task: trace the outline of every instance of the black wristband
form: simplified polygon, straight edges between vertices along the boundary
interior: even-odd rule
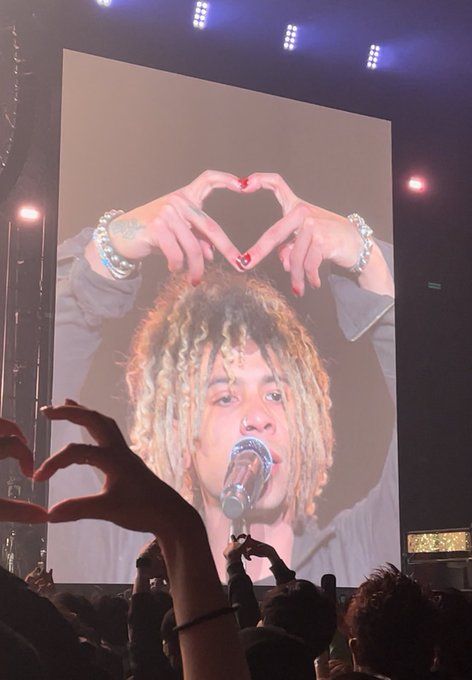
[[[152,559],[149,557],[145,556],[141,556],[137,558],[136,563],[136,567],[137,569],[144,568],[150,568],[152,565]]]
[[[173,632],[180,632],[203,622],[211,620],[230,613],[235,613],[239,609],[239,605],[234,605],[221,608],[195,618],[187,622],[173,628]]]

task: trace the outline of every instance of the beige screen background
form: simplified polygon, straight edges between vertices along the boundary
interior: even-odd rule
[[[84,227],[95,226],[98,217],[110,208],[130,209],[183,186],[208,167],[244,176],[254,171],[278,171],[301,198],[341,214],[359,212],[373,226],[377,237],[392,243],[391,127],[390,122],[66,50],[64,56],[61,135],[59,218],[59,242],[79,233]],[[290,300],[312,331],[332,379],[334,424],[337,441],[332,476],[319,504],[319,526],[327,525],[333,517],[365,496],[380,478],[394,423],[394,406],[389,402],[374,353],[366,340],[348,344],[337,326],[335,311],[328,285],[298,301],[291,296],[289,283],[275,256],[261,267]],[[105,524],[82,521],[68,527],[50,526],[48,540],[48,558],[58,582],[127,582],[133,579],[135,554],[144,539]],[[165,262],[158,255],[145,263],[143,285],[134,310],[123,321],[104,324],[103,342],[95,354],[91,370],[81,394],[82,401],[113,416],[126,428],[126,398],[121,369],[134,328],[166,275]],[[217,190],[205,204],[205,210],[220,223],[243,253],[282,213],[273,196],[266,191],[245,197]],[[68,496],[89,493],[97,487],[97,474],[76,468],[59,474],[50,483],[50,503]],[[54,430],[53,448],[78,434],[63,428]],[[369,432],[362,433],[364,409],[369,409]],[[120,553],[116,559],[110,559],[110,549]],[[55,399],[65,396],[56,390]]]

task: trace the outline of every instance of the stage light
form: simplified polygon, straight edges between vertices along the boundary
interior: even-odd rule
[[[27,222],[34,222],[38,221],[41,217],[41,213],[38,209],[33,206],[26,205],[21,207],[18,211],[18,216],[20,220]]]
[[[196,28],[201,29],[205,28],[206,24],[209,6],[209,3],[203,0],[199,0],[196,2],[193,21],[193,26]]]
[[[424,178],[417,176],[411,176],[408,181],[408,188],[411,192],[418,193],[423,193],[426,189],[426,182]]]
[[[283,47],[287,50],[291,50],[295,49],[296,45],[298,31],[298,27],[292,24],[288,24],[286,28]]]
[[[112,0],[96,0],[96,2],[99,6],[106,7],[110,7],[112,3]]]
[[[370,69],[375,69],[377,68],[380,52],[380,46],[375,44],[371,44],[367,62],[366,66]]]

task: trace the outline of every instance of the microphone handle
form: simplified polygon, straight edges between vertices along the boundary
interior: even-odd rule
[[[221,495],[221,502],[223,511],[226,516],[233,520],[240,518],[250,509],[252,505],[259,497],[264,483],[263,466],[261,459],[254,451],[246,450],[236,455],[232,460],[225,479],[225,486]]]
[[[231,522],[229,536],[229,540],[231,540],[231,536],[235,536],[237,539],[241,534],[248,535],[248,529],[246,521],[244,517],[240,517],[232,520]]]

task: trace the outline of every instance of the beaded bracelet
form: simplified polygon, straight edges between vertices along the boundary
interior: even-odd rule
[[[227,606],[202,615],[195,618],[191,620],[173,628],[173,632],[180,632],[194,626],[199,624],[219,617],[231,613],[235,613],[239,609],[239,605],[233,605],[231,606]]]
[[[93,233],[93,237],[101,262],[108,270],[114,279],[121,280],[129,277],[138,271],[141,265],[140,261],[133,262],[121,255],[113,248],[109,235],[108,228],[111,222],[118,216],[124,214],[124,210],[110,210],[100,217],[98,224]]]
[[[367,265],[369,261],[371,253],[374,243],[372,239],[373,231],[366,223],[362,217],[356,213],[348,215],[347,219],[356,227],[363,241],[363,246],[356,263],[348,270],[352,273],[360,275]]]

